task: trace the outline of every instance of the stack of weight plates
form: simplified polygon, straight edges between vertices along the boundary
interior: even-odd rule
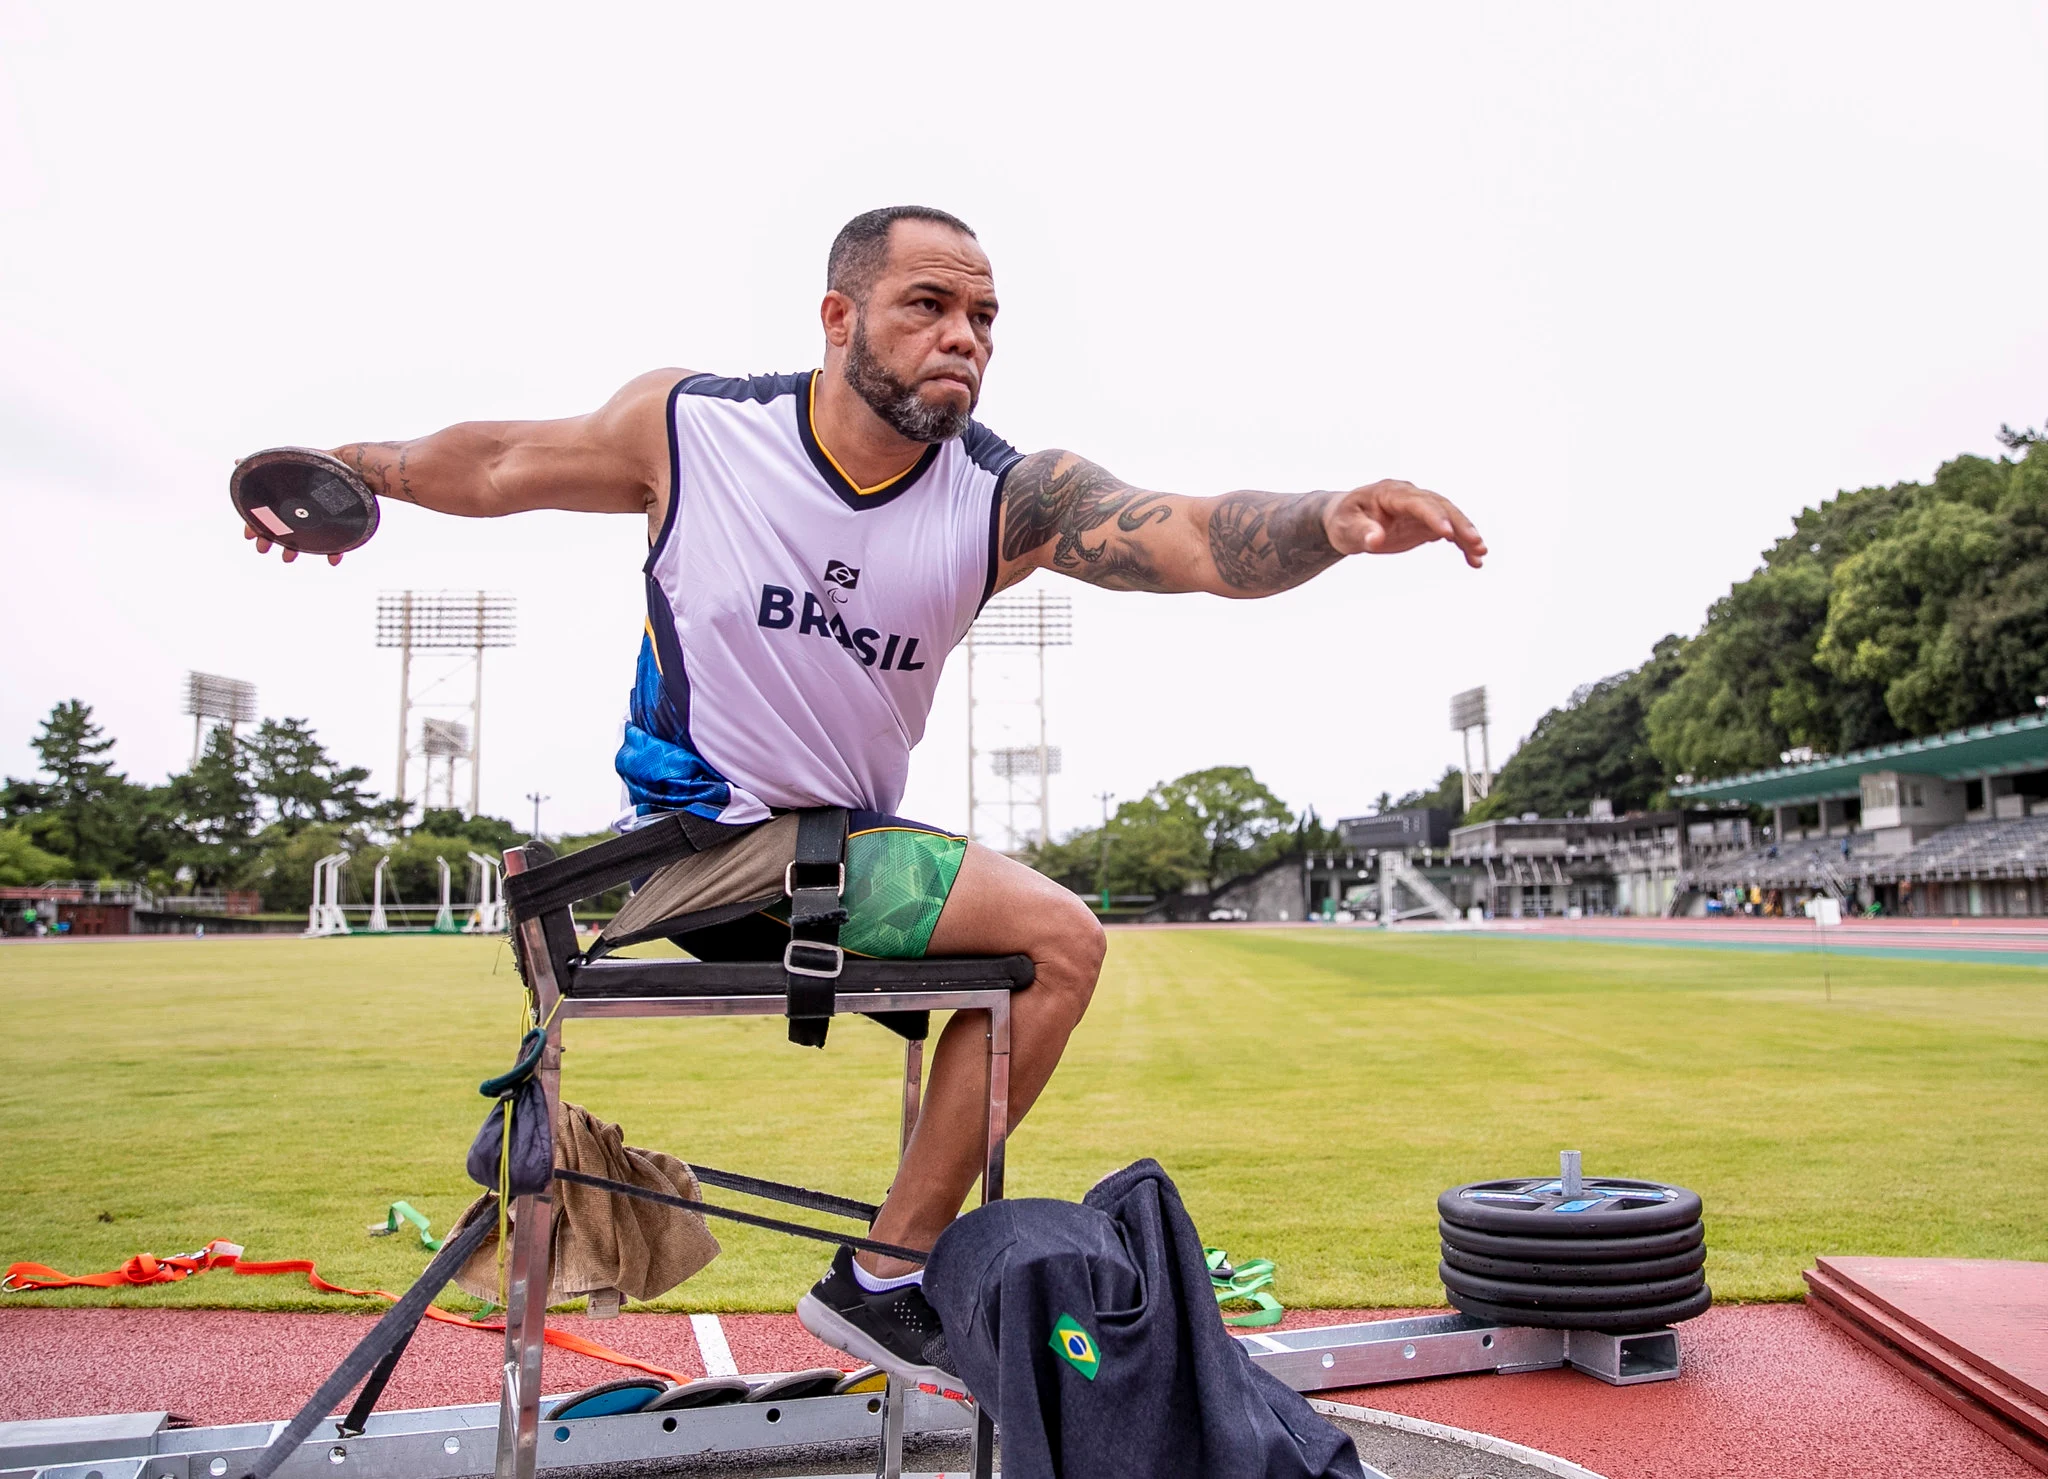
[[[1471,1317],[1504,1324],[1623,1333],[1638,1332],[1697,1316],[1712,1300],[1702,1272],[1706,1254],[1699,1196],[1682,1188],[1644,1181],[1586,1177],[1576,1195],[1568,1195],[1558,1177],[1494,1181],[1456,1187],[1440,1195],[1441,1277],[1453,1306]]]

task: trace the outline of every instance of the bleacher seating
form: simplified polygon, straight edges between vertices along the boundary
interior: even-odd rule
[[[1923,840],[1909,852],[1876,860],[1867,875],[1877,881],[2034,877],[2048,872],[2048,814],[2007,820],[1970,822],[1950,827]]]
[[[1928,837],[1907,852],[1878,852],[1873,834],[1861,831],[1842,837],[1797,839],[1780,844],[1764,843],[1689,872],[1684,886],[1707,893],[1729,886],[1822,887],[1830,877],[1845,885],[1861,880],[1885,882],[2041,877],[2048,874],[2048,814],[2020,818],[1960,823]]]
[[[1791,887],[1822,887],[1828,879],[1844,882],[1866,877],[1877,860],[1872,833],[1856,832],[1842,836],[1796,839],[1781,843],[1765,842],[1688,872],[1684,886],[1704,893],[1730,886]]]

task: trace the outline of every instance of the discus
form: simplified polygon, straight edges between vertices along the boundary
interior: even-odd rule
[[[285,447],[258,451],[240,461],[230,479],[230,497],[240,518],[257,535],[298,553],[338,555],[362,546],[375,534],[379,520],[378,500],[360,476],[343,461],[325,452],[309,448]]]

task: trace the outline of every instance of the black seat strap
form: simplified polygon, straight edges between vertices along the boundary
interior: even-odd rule
[[[844,853],[850,815],[845,808],[822,808],[800,811],[794,858],[786,870],[785,890],[791,901],[791,938],[784,951],[789,1039],[800,1046],[824,1047],[845,957],[838,936],[848,916],[841,900],[845,885]]]
[[[667,813],[620,836],[560,858],[529,856],[527,871],[505,877],[503,894],[514,916],[530,919],[553,909],[572,905],[647,874],[680,857],[709,850],[753,830],[758,823],[731,825],[709,821],[686,812]]]
[[[588,1186],[617,1195],[654,1203],[705,1216],[713,1216],[768,1230],[829,1243],[919,1265],[928,1262],[929,1253],[899,1245],[716,1206],[643,1187],[558,1167],[554,1172],[554,1180]],[[785,1202],[798,1199],[778,1192],[759,1192]],[[836,1210],[825,1206],[818,1209],[827,1211]]]
[[[336,1423],[336,1436],[345,1439],[361,1436],[367,1429],[369,1418],[418,1327],[414,1326],[412,1330],[406,1332],[383,1356],[365,1381],[347,1415]]]

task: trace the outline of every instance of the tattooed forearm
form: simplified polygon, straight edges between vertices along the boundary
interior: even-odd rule
[[[1149,525],[1171,519],[1164,495],[1130,487],[1102,468],[1070,453],[1050,451],[1030,455],[1017,465],[1006,482],[1002,555],[1012,562],[1052,544],[1048,566],[1110,589],[1157,591],[1170,588],[1138,535]]]
[[[409,463],[411,443],[354,444],[337,449],[336,455],[355,469],[373,491],[381,496],[398,498],[418,504],[419,499],[411,480]]]
[[[1246,491],[1212,499],[1191,499],[1134,488],[1097,465],[1068,452],[1053,450],[1024,457],[1006,480],[1001,553],[1006,563],[1029,562],[1112,589],[1158,591],[1207,591],[1230,596],[1266,596],[1303,583],[1341,558],[1325,530],[1325,516],[1337,493],[1290,495]]]
[[[1257,492],[1237,492],[1221,498],[1211,507],[1208,528],[1209,550],[1220,579],[1233,591],[1260,595],[1276,593],[1305,582],[1342,558],[1330,543],[1323,520],[1333,493],[1313,493],[1298,496]]]

